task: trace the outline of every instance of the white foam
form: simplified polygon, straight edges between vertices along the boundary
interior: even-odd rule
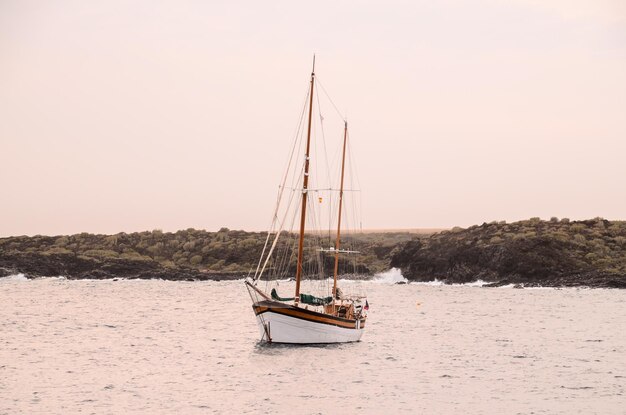
[[[5,281],[28,281],[28,280],[23,273],[19,273],[19,274],[10,275],[4,278]]]
[[[468,283],[462,284],[455,284],[453,285],[458,285],[470,287],[481,287],[487,284],[488,284],[488,282],[481,280],[476,280],[476,281]]]
[[[472,282],[459,284],[459,283],[448,284],[443,281],[436,279],[432,280],[434,281],[420,282],[410,282],[415,285],[430,286],[444,286],[467,287],[482,287],[490,282],[482,281],[484,280],[479,280]]]
[[[431,286],[441,286],[446,285],[444,282],[436,279],[432,281],[427,281],[423,282],[417,281],[411,282],[412,285]]]
[[[506,284],[508,285],[503,285],[495,288],[505,288],[503,289],[514,288],[515,286],[515,284]]]
[[[392,268],[389,270],[381,273],[375,274],[373,281],[374,282],[386,284],[395,284],[401,282],[407,283],[408,281],[402,274],[400,269],[396,268]]]

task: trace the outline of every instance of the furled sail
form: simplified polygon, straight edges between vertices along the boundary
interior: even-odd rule
[[[332,303],[332,296],[326,297],[318,297],[311,295],[302,293],[299,297],[300,297],[300,302],[305,304],[318,306],[320,305],[324,305]],[[273,300],[286,302],[294,300],[294,297],[280,297],[274,287],[271,291],[271,296]]]

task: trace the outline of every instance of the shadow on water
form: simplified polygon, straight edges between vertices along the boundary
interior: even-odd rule
[[[323,343],[307,344],[299,344],[277,343],[270,343],[263,341],[256,341],[254,348],[253,353],[269,355],[279,354],[283,351],[287,351],[295,349],[326,349],[330,350],[337,349],[341,349],[358,343],[359,342],[347,343],[339,343],[327,344]]]

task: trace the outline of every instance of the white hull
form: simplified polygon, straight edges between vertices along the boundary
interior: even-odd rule
[[[364,332],[364,328],[352,328],[350,329],[327,324],[310,321],[277,313],[267,312],[256,316],[257,321],[262,340],[277,343],[312,344],[321,343],[342,343],[359,341]],[[266,331],[266,326],[270,336],[269,340]]]

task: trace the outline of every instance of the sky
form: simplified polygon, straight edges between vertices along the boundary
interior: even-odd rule
[[[94,1],[0,1],[0,236],[18,235],[127,232],[158,229],[169,231],[188,228],[264,230],[271,216],[276,193],[310,75],[312,54],[316,53],[316,72],[338,107],[349,116],[352,152],[361,182],[363,227],[369,229],[465,227],[495,220],[513,221],[533,217],[626,219],[626,2],[619,0],[341,1]]]

